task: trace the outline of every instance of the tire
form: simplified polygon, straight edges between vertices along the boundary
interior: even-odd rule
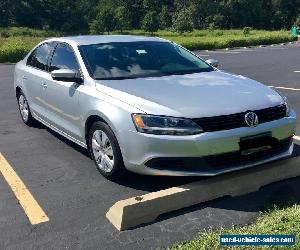
[[[91,156],[97,168],[102,175],[106,178],[110,180],[118,180],[122,178],[126,175],[126,169],[125,169],[121,152],[118,142],[113,132],[107,124],[101,121],[97,121],[92,125],[88,135],[88,145]]]
[[[21,89],[17,96],[18,104],[18,105],[22,121],[28,126],[32,126],[36,124],[36,121],[33,117],[31,113],[29,105],[25,96]]]

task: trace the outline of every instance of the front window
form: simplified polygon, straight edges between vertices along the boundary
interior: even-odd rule
[[[146,41],[142,42],[118,42],[101,44],[85,45],[79,46],[79,49],[84,61],[91,76],[92,77],[97,80],[110,80],[160,76],[183,74],[187,74],[213,71],[214,69],[209,65],[185,49],[173,43],[163,42]]]
[[[67,45],[63,43],[59,43],[61,44],[58,44],[53,55],[50,67],[50,72],[52,72],[54,70],[65,69],[69,69],[77,71],[79,71],[79,66],[74,53],[70,46]]]

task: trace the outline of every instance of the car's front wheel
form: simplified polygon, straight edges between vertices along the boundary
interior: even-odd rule
[[[34,125],[36,121],[33,117],[30,110],[27,99],[22,91],[20,91],[17,97],[20,114],[23,121],[26,125],[30,126]]]
[[[113,132],[107,124],[103,122],[99,121],[93,124],[89,132],[89,147],[91,155],[98,169],[102,175],[108,179],[115,180],[122,178],[126,173],[126,171],[123,162],[122,156],[118,142]]]

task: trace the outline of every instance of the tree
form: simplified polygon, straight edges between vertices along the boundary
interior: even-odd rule
[[[157,31],[159,27],[159,20],[157,12],[153,11],[149,11],[151,12],[147,12],[143,20],[142,24],[142,28],[147,32],[151,32],[152,35],[153,33],[153,32]]]
[[[15,9],[18,4],[18,2],[13,0],[1,0],[0,3],[0,26],[6,27],[7,26],[11,25],[15,20]]]
[[[143,7],[146,12],[154,11],[158,13],[160,11],[161,7],[161,1],[159,0],[143,0]]]
[[[115,18],[113,9],[109,8],[102,8],[97,15],[95,20],[92,21],[90,25],[90,32],[93,34],[97,34],[105,32],[109,33],[110,32],[114,30],[116,26],[116,20]]]
[[[42,19],[42,15],[39,13],[41,9],[42,5],[40,1],[21,1],[16,5],[15,10],[15,20],[17,25],[29,27],[40,28],[41,26]]]
[[[128,11],[125,6],[120,6],[116,8],[115,13],[116,25],[116,29],[120,30],[122,33],[124,29],[129,29],[131,24],[130,16]]]
[[[299,14],[300,4],[300,0],[189,0],[75,0],[0,0],[0,26],[4,27],[13,26],[20,26],[61,31],[76,34],[89,32],[89,30],[95,33],[104,32],[109,32],[115,29],[123,30],[126,29],[139,29],[144,28],[148,31],[153,32],[159,28],[164,29],[172,27],[180,33],[197,29],[203,29],[208,27],[217,28],[235,28],[252,27],[258,29],[289,29],[295,21]]]
[[[215,14],[217,15],[209,16],[207,17],[206,22],[207,26],[210,28],[216,29],[221,28],[227,27],[226,26],[226,20],[224,16],[220,14]]]
[[[24,7],[20,4],[18,6],[17,19],[18,25],[30,27],[46,28],[46,29],[63,31],[68,33],[77,34],[88,28],[87,22],[85,20],[83,14],[81,10],[78,6],[75,1],[55,0],[44,0],[42,1],[22,1],[24,6],[26,6],[27,11],[24,11]],[[25,23],[33,23],[29,25]],[[35,16],[34,20],[32,16]]]
[[[295,22],[295,26],[300,27],[300,15],[299,15],[296,20]]]
[[[173,26],[174,30],[180,33],[187,32],[191,32],[193,29],[193,25],[190,17],[190,13],[188,8],[184,8],[176,15],[175,16],[173,22]]]
[[[165,4],[162,8],[161,12],[159,16],[160,26],[161,29],[165,29],[171,27],[172,23],[172,20],[171,15],[169,11],[167,6]]]
[[[290,28],[297,16],[299,12],[300,5],[300,1],[298,0],[272,0],[272,3],[273,7],[276,11],[280,11],[282,23],[281,24],[281,28]]]

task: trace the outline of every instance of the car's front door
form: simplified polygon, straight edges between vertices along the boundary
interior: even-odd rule
[[[58,129],[67,134],[75,139],[80,140],[80,124],[79,97],[79,93],[82,85],[78,83],[65,81],[59,81],[51,79],[47,81],[47,86],[44,90],[43,94],[48,111],[49,111],[47,119],[50,124],[54,126]],[[63,43],[58,43],[53,53],[52,58],[50,62],[49,68],[50,74],[53,70],[64,69],[68,69],[75,70],[80,72],[80,68],[77,60],[73,50],[70,45]]]

